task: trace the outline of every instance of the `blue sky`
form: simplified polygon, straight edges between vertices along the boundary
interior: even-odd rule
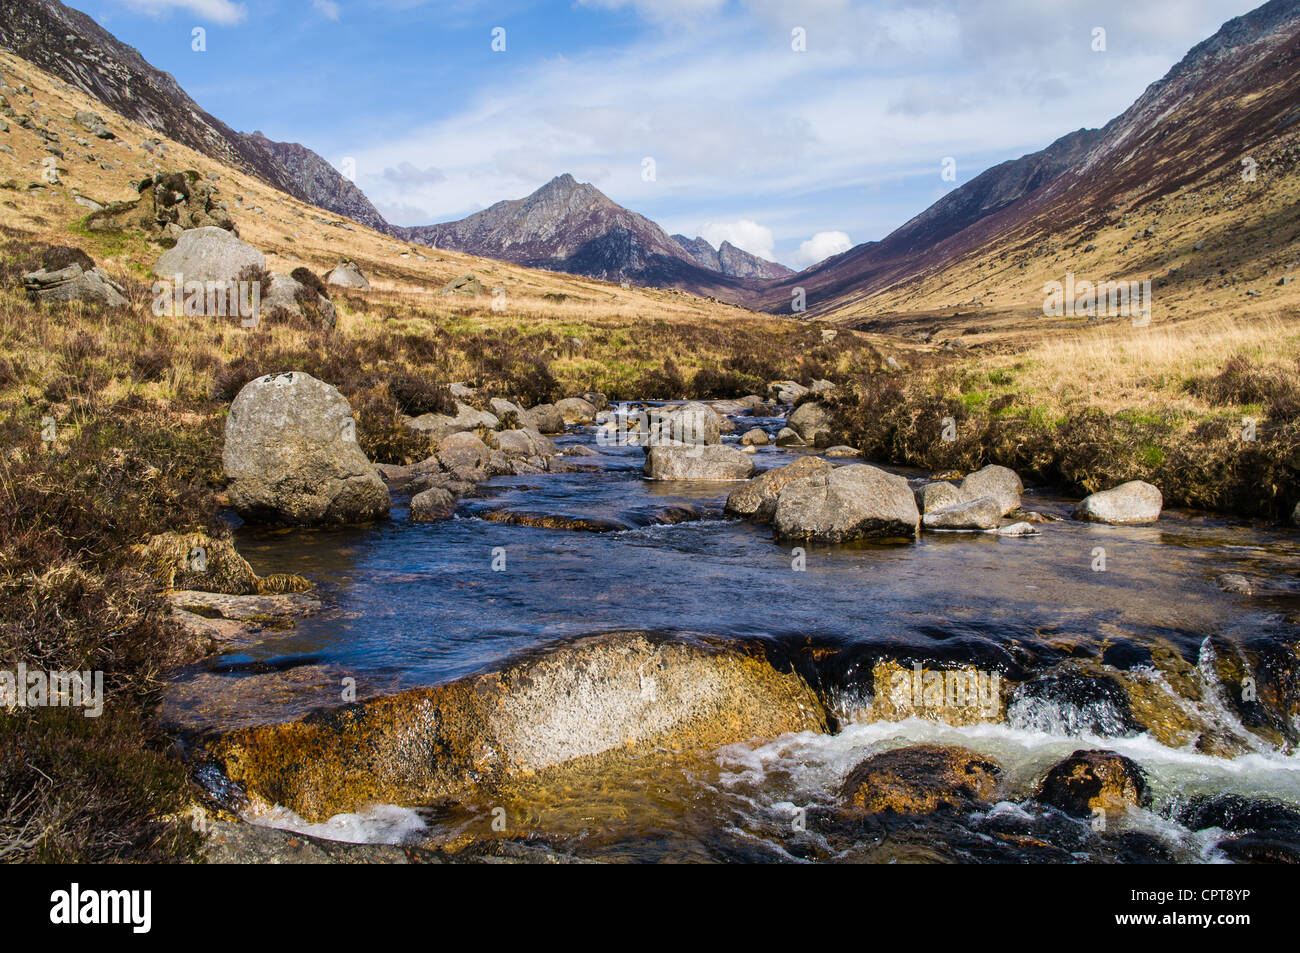
[[[535,3],[456,0],[73,0],[106,28],[176,79],[201,106],[233,127],[307,145],[340,167],[350,158],[357,183],[391,222],[413,226],[458,218],[505,198],[519,198],[564,171],[673,231],[723,240],[798,268],[852,244],[881,238],[949,190],[998,162],[1041,148],[1070,130],[1108,122],[1224,21],[1258,5],[1250,0],[874,0],[573,0]],[[206,29],[206,51],[192,50],[193,28]],[[505,30],[505,51],[491,49],[497,27]],[[1105,29],[1105,51],[1093,50],[1096,27]],[[955,160],[956,180],[941,177],[947,157]]]

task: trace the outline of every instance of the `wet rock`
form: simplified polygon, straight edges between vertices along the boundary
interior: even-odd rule
[[[916,539],[920,521],[913,494],[905,479],[868,465],[858,464],[839,468],[824,476],[817,476],[791,484],[780,492],[773,519],[775,533],[779,539],[801,539],[831,543],[871,537]]]
[[[1078,504],[1073,513],[1074,519],[1115,524],[1148,523],[1158,519],[1162,510],[1163,499],[1160,490],[1151,484],[1140,481],[1132,481],[1111,489],[1090,495]]]
[[[821,458],[805,456],[788,465],[770,469],[749,480],[729,493],[725,506],[725,512],[730,515],[751,518],[759,522],[770,522],[774,516],[778,497],[781,491],[790,484],[814,476],[826,476],[834,469],[833,465]]]
[[[483,519],[490,522],[547,529],[597,533],[616,532],[633,528],[631,524],[609,519],[575,516],[556,513],[541,513],[506,510],[495,510],[477,514]]]
[[[456,405],[457,411],[455,416],[432,413],[427,413],[414,418],[408,418],[404,422],[407,427],[426,434],[438,442],[453,434],[472,431],[480,427],[492,430],[499,424],[496,416],[485,411],[481,411],[458,401]]]
[[[972,500],[982,497],[994,497],[1002,507],[1000,515],[1005,515],[1019,508],[1023,489],[1023,485],[1017,474],[1008,468],[995,465],[989,465],[965,477],[958,488],[963,500]]]
[[[926,529],[942,530],[987,531],[997,528],[1002,514],[1003,503],[993,497],[986,496],[942,508],[925,514],[921,521]]]
[[[154,275],[171,281],[175,275],[181,275],[183,281],[237,281],[246,268],[265,269],[265,258],[262,252],[243,242],[228,231],[216,226],[207,226],[183,231],[175,246],[162,254],[153,267]]]
[[[253,805],[284,805],[311,822],[370,804],[423,805],[470,790],[502,790],[513,781],[549,771],[587,772],[609,765],[643,761],[666,752],[706,752],[726,744],[769,739],[794,731],[827,731],[825,714],[814,692],[798,675],[771,667],[759,646],[735,640],[687,639],[623,632],[565,642],[508,662],[493,671],[447,683],[314,713],[296,722],[237,730],[208,739],[195,754],[196,763],[218,769],[245,792]]]
[[[1079,750],[1049,770],[1036,795],[1039,801],[1055,806],[1075,817],[1090,817],[1101,811],[1108,813],[1126,810],[1130,806],[1147,806],[1150,798],[1145,774],[1137,763],[1112,751],[1100,750]]]
[[[946,481],[934,481],[926,484],[918,488],[914,493],[919,512],[925,514],[961,503],[965,500],[956,486]]]
[[[1253,594],[1253,586],[1250,580],[1244,575],[1233,573],[1226,573],[1219,576],[1216,581],[1218,585],[1223,591],[1234,594],[1247,595]]]
[[[368,521],[389,513],[389,492],[356,442],[354,418],[347,400],[333,387],[301,372],[287,372],[258,378],[245,385],[233,401],[226,423],[222,461],[232,507],[246,519],[302,525]]]
[[[387,844],[353,843],[330,840],[275,828],[231,821],[209,821],[205,827],[205,837],[202,853],[204,860],[211,864],[386,864],[443,863],[442,859],[434,852],[418,848]]]
[[[594,423],[597,411],[593,404],[580,397],[563,398],[555,404],[555,408],[562,418],[565,425],[584,425]]]
[[[1253,800],[1236,794],[1195,797],[1176,813],[1177,821],[1192,830],[1218,829],[1236,835],[1219,841],[1215,847],[1233,861],[1251,863],[1300,863],[1300,812],[1275,801],[1264,799]]]
[[[841,789],[840,797],[851,809],[867,813],[930,814],[943,810],[964,810],[996,800],[1002,770],[996,763],[971,750],[954,746],[918,745],[893,750],[871,756],[860,763],[850,772]]]
[[[325,277],[326,284],[362,290],[370,290],[370,283],[358,265],[349,259],[345,259],[329,272]]]
[[[717,445],[697,446],[660,446],[649,447],[644,466],[644,473],[649,479],[656,480],[734,481],[748,479],[755,471],[755,465],[749,456],[734,447]]]
[[[743,434],[740,441],[742,445],[751,446],[765,446],[770,443],[770,439],[767,433],[760,428],[752,428]]]
[[[175,590],[165,595],[172,609],[172,617],[189,639],[190,656],[196,658],[214,651],[228,650],[232,643],[243,643],[254,639],[267,631],[282,631],[292,629],[299,618],[315,614],[322,609],[322,602],[314,594],[302,592],[256,595],[233,595],[194,590]]]
[[[782,447],[800,447],[805,446],[804,440],[796,431],[789,427],[783,427],[778,433],[775,441],[777,446]]]
[[[1084,732],[1104,736],[1130,736],[1138,733],[1142,727],[1133,716],[1128,695],[1117,679],[1109,674],[1086,672],[1066,664],[1017,686],[1014,700],[1008,712],[1008,722],[1018,729],[1048,733],[1076,735]]]
[[[412,497],[410,503],[410,520],[417,522],[429,522],[447,518],[455,512],[456,500],[450,491],[442,487],[430,487]]]
[[[1041,535],[1041,531],[1030,523],[1026,522],[1017,522],[998,528],[997,535],[1005,537],[1028,537]]]
[[[961,667],[940,667],[916,661],[907,666],[894,659],[879,659],[872,667],[872,695],[870,707],[864,714],[868,722],[887,721],[898,722],[912,717],[958,726],[1003,722],[1009,684],[1000,671],[980,669],[972,665]],[[863,713],[857,713],[854,718],[863,721]]]
[[[830,445],[832,437],[831,419],[829,414],[823,406],[815,402],[809,402],[801,405],[794,410],[788,419],[788,427],[794,430],[806,444],[816,447],[824,447]]]
[[[497,448],[509,456],[533,457],[538,456],[550,456],[556,454],[556,448],[553,442],[537,431],[530,428],[499,431],[491,435]]]

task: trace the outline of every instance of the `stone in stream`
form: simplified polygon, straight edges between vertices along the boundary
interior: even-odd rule
[[[153,273],[160,278],[170,280],[179,273],[185,282],[196,281],[237,281],[246,268],[265,269],[265,257],[262,252],[245,243],[230,232],[218,226],[212,225],[184,230],[172,248],[162,254],[153,267]]]
[[[725,423],[731,423],[702,402],[692,401],[672,409],[651,411],[647,446],[699,446],[720,444]]]
[[[545,457],[554,455],[557,451],[554,443],[539,432],[530,428],[522,428],[495,432],[489,436],[497,448],[509,456],[533,457],[538,456]]]
[[[449,517],[454,513],[456,504],[455,497],[448,489],[441,487],[430,487],[412,497],[410,503],[410,520],[418,522],[429,522]]]
[[[925,484],[915,491],[915,497],[919,512],[925,514],[961,503],[964,499],[957,487],[947,481],[937,481]]]
[[[1019,508],[1023,489],[1023,484],[1017,474],[1008,468],[996,465],[989,465],[966,476],[962,481],[958,489],[963,500],[968,501],[983,497],[992,497],[999,501],[1001,508],[1000,517]]]
[[[858,764],[849,774],[841,788],[840,797],[850,809],[870,814],[931,814],[941,810],[969,810],[980,805],[996,801],[1002,772],[998,764],[969,749],[958,747],[926,744],[895,749],[871,756]]]
[[[487,478],[489,465],[491,461],[491,450],[476,434],[468,432],[458,432],[446,436],[439,441],[439,448],[435,455],[444,470],[460,480],[471,482],[478,482]]]
[[[1029,522],[1017,522],[1001,527],[997,531],[998,535],[1004,537],[1028,537],[1041,535],[1041,531]]]
[[[782,490],[778,497],[773,520],[775,535],[782,540],[800,539],[821,542],[835,543],[864,538],[916,539],[920,518],[912,491],[904,478],[865,464],[839,467],[828,474],[794,482]]]
[[[1234,573],[1226,573],[1219,576],[1216,581],[1218,585],[1223,591],[1234,594],[1247,595],[1253,594],[1253,587],[1249,578],[1243,575]]]
[[[800,447],[805,446],[805,442],[796,431],[787,426],[782,428],[778,433],[776,437],[775,442],[778,447]]]
[[[526,410],[524,422],[543,434],[562,434],[565,429],[565,422],[563,416],[554,404],[545,403]]]
[[[826,447],[832,442],[832,422],[829,414],[823,406],[814,401],[799,405],[788,418],[788,427],[795,431],[806,444],[816,447]]]
[[[1037,794],[1038,801],[1055,806],[1075,817],[1091,817],[1102,811],[1108,813],[1122,811],[1131,806],[1146,806],[1150,800],[1146,775],[1137,763],[1112,751],[1102,750],[1078,750],[1051,768],[1041,784]]]
[[[745,432],[742,436],[740,441],[742,445],[749,446],[765,446],[770,443],[770,439],[767,433],[760,428],[755,427]]]
[[[304,525],[369,521],[387,515],[390,506],[387,488],[356,442],[354,418],[347,400],[334,387],[304,373],[293,371],[260,377],[243,386],[232,404],[226,423],[222,460],[232,507],[247,520]]]
[[[755,466],[749,456],[734,447],[717,445],[699,446],[661,446],[649,447],[644,466],[644,474],[652,480],[701,481],[731,481],[748,479],[755,471]]]
[[[1092,494],[1080,502],[1073,511],[1074,518],[1078,520],[1120,524],[1146,523],[1156,521],[1160,515],[1163,503],[1161,491],[1153,485],[1140,481],[1132,481],[1108,490]]]
[[[826,714],[818,697],[798,673],[774,668],[757,642],[619,632],[559,643],[504,663],[493,670],[433,687],[405,691],[313,713],[298,721],[238,729],[208,739],[195,755],[245,792],[249,807],[283,805],[313,823],[375,803],[418,806],[480,790],[500,793],[511,784],[589,775],[610,766],[640,762],[674,753],[705,753],[727,744],[765,740],[798,731],[827,732]]]
[[[770,522],[774,515],[778,496],[784,488],[794,482],[814,476],[826,476],[835,468],[831,463],[818,457],[804,456],[788,465],[770,469],[749,480],[729,493],[725,506],[725,512],[730,515],[750,518],[760,522]]]
[[[859,451],[855,448],[845,445],[838,445],[824,449],[823,453],[826,457],[833,458],[850,458],[859,456]]]
[[[986,496],[955,504],[926,513],[922,518],[922,524],[926,529],[935,530],[985,531],[996,529],[1002,516],[1002,502],[993,497]]]
[[[594,423],[597,411],[593,404],[580,397],[563,398],[554,405],[556,410],[560,415],[565,425],[584,425]]]
[[[248,562],[236,550],[230,539],[214,538],[203,532],[180,533],[168,532],[151,536],[147,542],[131,547],[159,588],[170,590],[184,589],[241,596],[301,592],[313,587],[304,577],[288,574],[275,574],[259,577]]]

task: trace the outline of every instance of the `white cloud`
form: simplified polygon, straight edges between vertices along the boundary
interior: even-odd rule
[[[639,16],[662,24],[685,25],[692,23],[702,16],[714,14],[725,5],[726,0],[579,0],[580,5],[599,9],[618,10],[629,8],[635,9]]]
[[[340,17],[340,7],[338,3],[333,0],[313,0],[313,8],[328,19],[336,22]]]
[[[185,11],[215,23],[223,25],[237,24],[245,19],[247,11],[243,3],[235,3],[230,0],[125,0],[127,6],[134,11],[157,16],[177,11]]]
[[[728,241],[734,246],[750,253],[769,260],[774,258],[774,236],[770,229],[750,220],[744,219],[734,222],[711,222],[705,225],[699,230],[699,234],[714,246],[719,247],[723,241]]]
[[[853,246],[848,234],[842,231],[824,231],[816,234],[810,239],[801,243],[795,259],[800,268],[807,267],[822,261],[831,256],[848,250]]]

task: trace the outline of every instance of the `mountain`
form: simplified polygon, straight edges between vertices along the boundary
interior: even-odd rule
[[[248,172],[291,195],[374,228],[386,229],[387,223],[359,189],[311,150],[296,144],[274,142],[258,134],[238,133],[200,108],[168,74],[152,67],[136,50],[117,40],[88,16],[53,0],[6,0],[0,7],[0,45],[103,103],[107,107],[209,157]]]
[[[794,270],[778,263],[772,262],[738,248],[725,239],[717,249],[700,236],[692,239],[676,233],[671,238],[682,246],[694,261],[701,266],[731,277],[773,279],[794,275]]]
[[[790,270],[726,244],[716,251],[706,240],[669,236],[654,222],[615,203],[592,184],[580,183],[568,173],[556,177],[523,199],[502,201],[460,220],[436,225],[392,229],[394,234],[409,241],[538,268],[643,285],[670,287],[711,295],[735,295],[740,280],[792,274]]]
[[[775,312],[788,310],[793,287],[805,288],[810,315],[847,319],[872,315],[872,327],[887,328],[891,312],[938,310],[979,300],[987,307],[988,288],[1017,305],[1041,301],[1043,283],[1071,271],[1107,278],[1121,274],[1158,275],[1166,296],[1213,286],[1218,272],[1250,278],[1285,265],[1273,250],[1294,240],[1300,213],[1296,200],[1300,159],[1300,0],[1274,0],[1230,22],[1194,48],[1160,80],[1150,85],[1131,107],[1101,129],[1072,132],[1041,151],[995,167],[952,192],[881,241],[858,246],[794,276],[753,291],[743,303]],[[1259,168],[1258,179],[1245,182],[1242,162],[1248,158]],[[1252,243],[1243,230],[1260,233]]]

